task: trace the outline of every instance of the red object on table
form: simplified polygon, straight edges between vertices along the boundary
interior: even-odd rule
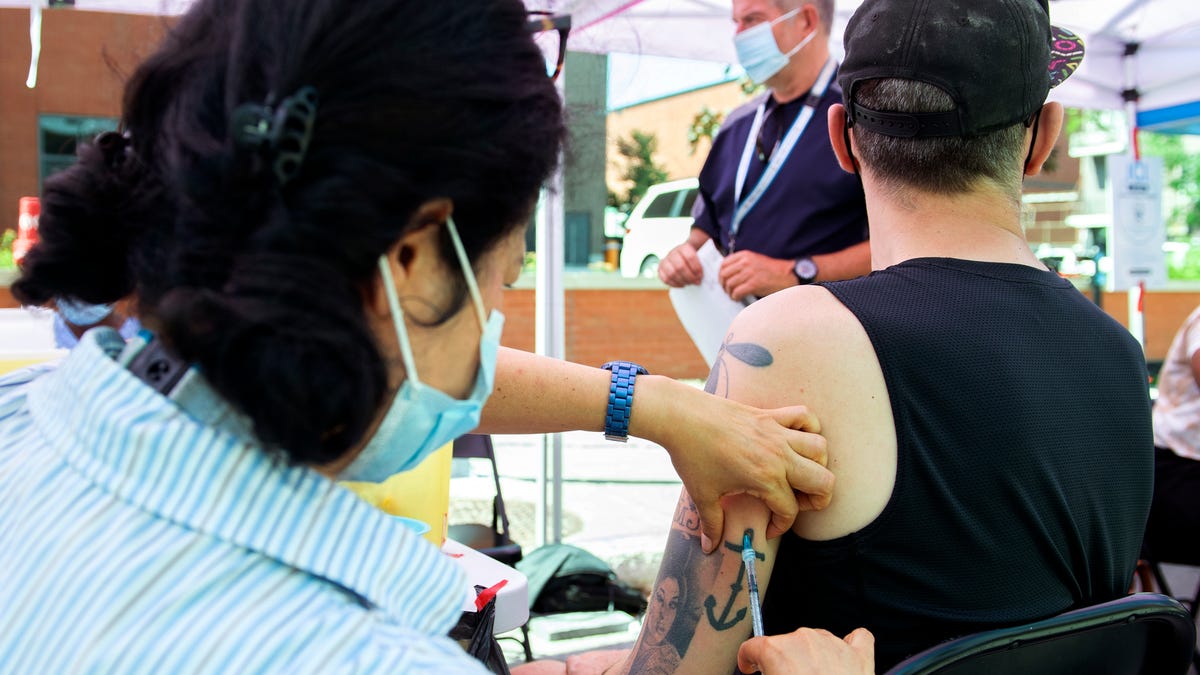
[[[22,197],[19,201],[19,213],[17,235],[13,243],[13,258],[15,263],[20,265],[28,252],[38,241],[38,222],[40,215],[40,200],[36,197]]]
[[[491,587],[479,592],[475,599],[476,611],[480,611],[499,591],[502,588],[508,583],[508,579],[503,579]]]

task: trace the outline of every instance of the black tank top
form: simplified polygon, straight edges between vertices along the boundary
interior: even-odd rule
[[[876,635],[879,671],[943,640],[986,629],[1025,622],[1125,595],[1130,585],[1151,500],[1153,444],[1145,364],[1141,348],[1126,330],[1056,274],[1019,265],[930,258],[909,261],[859,279],[825,285],[862,323],[880,362],[891,402],[898,446],[896,483],[890,500],[878,519],[854,534],[819,543],[785,534],[763,609],[768,634],[786,633],[800,626],[822,627],[840,636],[861,625]]]

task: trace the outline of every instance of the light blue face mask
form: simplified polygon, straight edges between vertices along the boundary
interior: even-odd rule
[[[797,14],[801,10],[797,8],[783,14],[769,22],[764,22],[735,35],[734,42],[738,59],[750,79],[757,84],[762,84],[783,69],[788,63],[790,58],[808,44],[815,37],[817,30],[812,32],[786,54],[781,52],[777,44],[772,30],[772,26]]]
[[[459,400],[419,380],[388,260],[381,255],[378,264],[406,372],[406,377],[378,428],[360,453],[338,477],[342,480],[380,482],[394,474],[412,469],[437,449],[478,426],[483,405],[493,389],[497,355],[504,319],[503,315],[495,309],[485,321],[484,307],[475,277],[453,221],[448,219],[447,226],[473,302],[482,331],[480,346],[480,363],[474,387],[467,399]]]
[[[82,328],[93,326],[108,317],[113,312],[113,306],[109,304],[92,304],[65,298],[58,298],[55,303],[56,309],[61,317],[68,323]]]

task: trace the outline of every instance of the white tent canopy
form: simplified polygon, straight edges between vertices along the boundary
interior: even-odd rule
[[[1200,98],[1200,3],[1193,0],[1052,0],[1051,13],[1054,22],[1075,31],[1085,38],[1086,54],[1080,69],[1051,96],[1068,106],[1122,110],[1128,103],[1136,106],[1138,127],[1159,128],[1187,123],[1190,115],[1200,122],[1200,111],[1194,110]]]
[[[1138,109],[1143,113],[1179,108],[1180,117],[1194,111],[1187,106],[1200,100],[1200,3],[1195,0],[1050,0],[1052,20],[1084,36],[1088,53],[1079,71],[1051,97],[1069,106],[1111,109],[1125,108],[1124,91],[1135,90],[1140,94]],[[615,52],[665,56],[733,63],[731,0],[525,0],[531,8],[570,14],[573,20],[570,49],[594,53]],[[176,14],[186,10],[193,0],[75,0],[75,9],[150,14]],[[841,53],[840,37],[846,20],[862,0],[839,0],[831,44],[836,55]],[[0,7],[29,7],[32,0],[0,0]],[[1147,116],[1162,125],[1165,116],[1161,113]],[[1127,56],[1127,45],[1137,45],[1135,53]],[[1166,114],[1166,123],[1178,118]]]
[[[1187,106],[1200,100],[1200,3],[1195,0],[1051,0],[1052,21],[1083,35],[1088,53],[1080,70],[1052,97],[1067,105],[1092,108],[1120,109],[1125,106],[1123,91],[1134,88],[1140,93],[1139,110],[1143,112],[1181,108],[1177,115],[1160,113],[1146,116],[1161,125],[1198,112]],[[574,22],[569,46],[574,50],[598,53],[616,52],[677,57],[731,63],[735,61],[732,43],[731,0],[525,0],[530,7],[571,14]],[[75,9],[150,14],[176,14],[186,10],[193,0],[75,0]],[[835,54],[841,53],[840,37],[846,20],[862,0],[839,0],[832,41]],[[30,0],[0,0],[0,6],[30,6]],[[1126,45],[1137,45],[1136,53],[1126,57]]]
[[[622,52],[733,62],[733,51],[728,39],[713,40],[714,34],[726,39],[731,32],[730,0],[525,0],[530,8],[572,15],[573,25],[570,45],[573,50],[597,53]],[[172,15],[184,13],[194,0],[75,0],[73,9],[135,14]],[[0,0],[0,7],[31,7],[31,0]]]
[[[571,50],[594,53],[629,53],[734,63],[735,59],[731,38],[733,31],[731,0],[524,0],[530,8],[572,15],[573,25],[570,40]],[[138,14],[171,15],[183,13],[195,0],[75,0],[73,9]],[[840,37],[846,19],[860,1],[840,2],[833,34]],[[31,7],[31,0],[0,0],[0,7]]]
[[[1200,128],[1200,3],[1195,0],[1050,0],[1052,21],[1083,36],[1088,51],[1080,70],[1050,97],[1072,107],[1121,110],[1127,106],[1126,92],[1137,92],[1138,125],[1144,128],[1168,128],[1192,123]],[[661,55],[731,63],[735,61],[732,45],[731,0],[562,0],[558,2],[529,0],[530,4],[572,14],[576,28],[571,37],[572,49],[599,53],[614,52]],[[862,0],[838,0],[831,41],[834,54],[841,55],[841,37],[847,20]]]

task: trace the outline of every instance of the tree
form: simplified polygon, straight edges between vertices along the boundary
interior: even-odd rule
[[[1110,111],[1075,108],[1066,108],[1065,132],[1068,136],[1076,133],[1101,130],[1110,131],[1112,127],[1112,121],[1114,113]]]
[[[622,203],[617,206],[627,212],[632,209],[651,186],[665,181],[669,174],[663,167],[655,163],[653,155],[657,148],[657,139],[654,133],[632,130],[629,138],[618,138],[617,149],[625,163],[625,169],[621,175],[622,179],[629,182],[630,186]]]
[[[1186,229],[1189,238],[1200,234],[1200,156],[1189,150],[1182,136],[1160,134],[1142,131],[1138,135],[1140,150],[1143,156],[1162,157],[1164,166],[1164,187],[1180,198],[1164,216],[1169,231]],[[1121,118],[1118,113],[1106,111],[1067,109],[1066,130],[1068,134],[1096,132],[1111,133]]]
[[[706,138],[711,142],[715,137],[724,119],[724,114],[714,111],[707,106],[703,106],[701,110],[695,115],[688,129],[687,133],[691,154],[695,154],[701,141]]]
[[[762,84],[753,82],[748,76],[744,75],[739,79],[739,85],[743,93],[748,97],[753,97],[766,91],[766,86]]]
[[[1164,186],[1175,193],[1180,198],[1165,216],[1167,223],[1185,226],[1190,238],[1200,234],[1200,156],[1187,151],[1184,140],[1181,136],[1143,132],[1138,135],[1142,155],[1162,157],[1164,165]]]
[[[17,232],[13,229],[9,229],[4,231],[2,236],[0,236],[0,270],[11,269],[17,269],[13,259],[12,246]]]

